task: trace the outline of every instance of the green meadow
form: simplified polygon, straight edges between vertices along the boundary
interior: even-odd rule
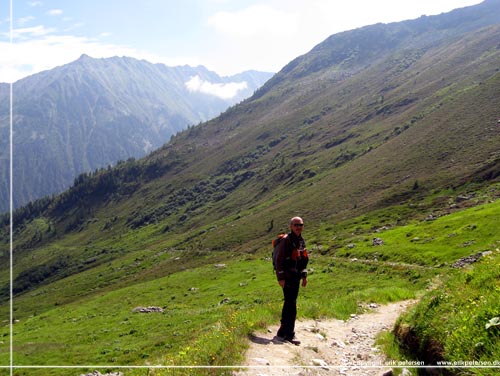
[[[236,366],[242,362],[249,335],[279,321],[282,298],[272,270],[269,246],[263,246],[256,253],[234,254],[225,250],[212,255],[194,251],[174,251],[151,255],[142,250],[142,259],[137,252],[89,271],[75,274],[25,293],[14,299],[14,317],[19,319],[13,326],[14,365],[34,367],[16,369],[15,375],[73,375],[91,370],[68,368],[38,368],[33,366],[100,366],[99,371],[113,370],[113,366],[167,366],[180,368],[122,369],[128,375],[209,374],[230,373],[231,369],[203,368],[185,368],[191,366]],[[407,342],[410,331],[419,337],[418,356],[425,357],[428,343],[439,342],[440,358],[431,360],[499,360],[498,301],[500,290],[499,254],[500,236],[496,228],[500,215],[500,200],[440,216],[416,218],[399,225],[396,213],[404,213],[404,207],[377,212],[333,226],[325,224],[305,230],[311,255],[309,284],[299,296],[299,317],[347,319],[351,313],[361,313],[366,302],[384,303],[419,297],[422,302],[399,322],[392,341],[400,344],[401,352],[389,356],[402,358],[411,357]],[[147,272],[136,283],[120,288],[108,288],[104,281],[118,269],[122,272],[144,269],[154,269],[155,264],[168,266],[171,274],[156,278]],[[0,364],[9,365],[9,326],[4,322],[1,333]],[[492,252],[464,268],[453,268],[454,261],[481,252]],[[102,287],[78,296],[90,278],[103,278]],[[134,307],[161,307],[164,312],[136,313]],[[486,375],[488,371],[471,370],[472,374]],[[380,238],[384,244],[374,245],[373,238]],[[6,304],[1,313],[6,316]]]

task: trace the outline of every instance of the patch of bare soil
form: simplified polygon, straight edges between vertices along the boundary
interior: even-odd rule
[[[353,315],[348,321],[338,320],[305,320],[296,322],[296,336],[301,342],[300,346],[278,340],[275,336],[279,326],[272,326],[264,333],[256,333],[251,339],[250,347],[246,355],[245,367],[233,374],[237,376],[259,375],[264,376],[291,375],[319,375],[380,376],[391,370],[391,366],[374,343],[378,333],[392,330],[396,320],[414,301],[405,301],[381,306],[371,304],[369,312],[359,315]]]

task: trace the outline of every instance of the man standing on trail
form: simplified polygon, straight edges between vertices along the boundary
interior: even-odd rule
[[[301,280],[304,288],[307,284],[307,272],[306,268],[308,261],[308,257],[305,242],[301,235],[304,223],[301,217],[294,217],[289,220],[290,233],[281,240],[278,247],[276,259],[276,270],[278,282],[283,291],[284,298],[284,302],[282,310],[281,325],[278,331],[277,335],[279,339],[298,345],[301,343],[295,337],[295,323],[297,312],[296,304]]]

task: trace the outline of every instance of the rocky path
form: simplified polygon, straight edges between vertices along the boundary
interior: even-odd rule
[[[318,320],[296,321],[296,337],[301,340],[301,346],[280,342],[274,337],[278,326],[269,327],[266,333],[256,333],[251,339],[250,347],[246,355],[246,360],[243,365],[248,367],[234,373],[235,376],[257,375],[262,376],[293,375],[302,376],[311,375],[380,376],[386,374],[390,374],[391,364],[387,362],[383,354],[374,345],[375,337],[380,331],[391,331],[398,316],[408,308],[412,301],[405,301],[381,306],[371,305],[370,311],[364,314],[352,316],[348,321],[336,320]]]

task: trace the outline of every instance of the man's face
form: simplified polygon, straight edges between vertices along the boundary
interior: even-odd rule
[[[302,220],[300,219],[293,219],[291,224],[290,226],[291,230],[294,234],[298,236],[301,235],[302,230],[304,225]]]

